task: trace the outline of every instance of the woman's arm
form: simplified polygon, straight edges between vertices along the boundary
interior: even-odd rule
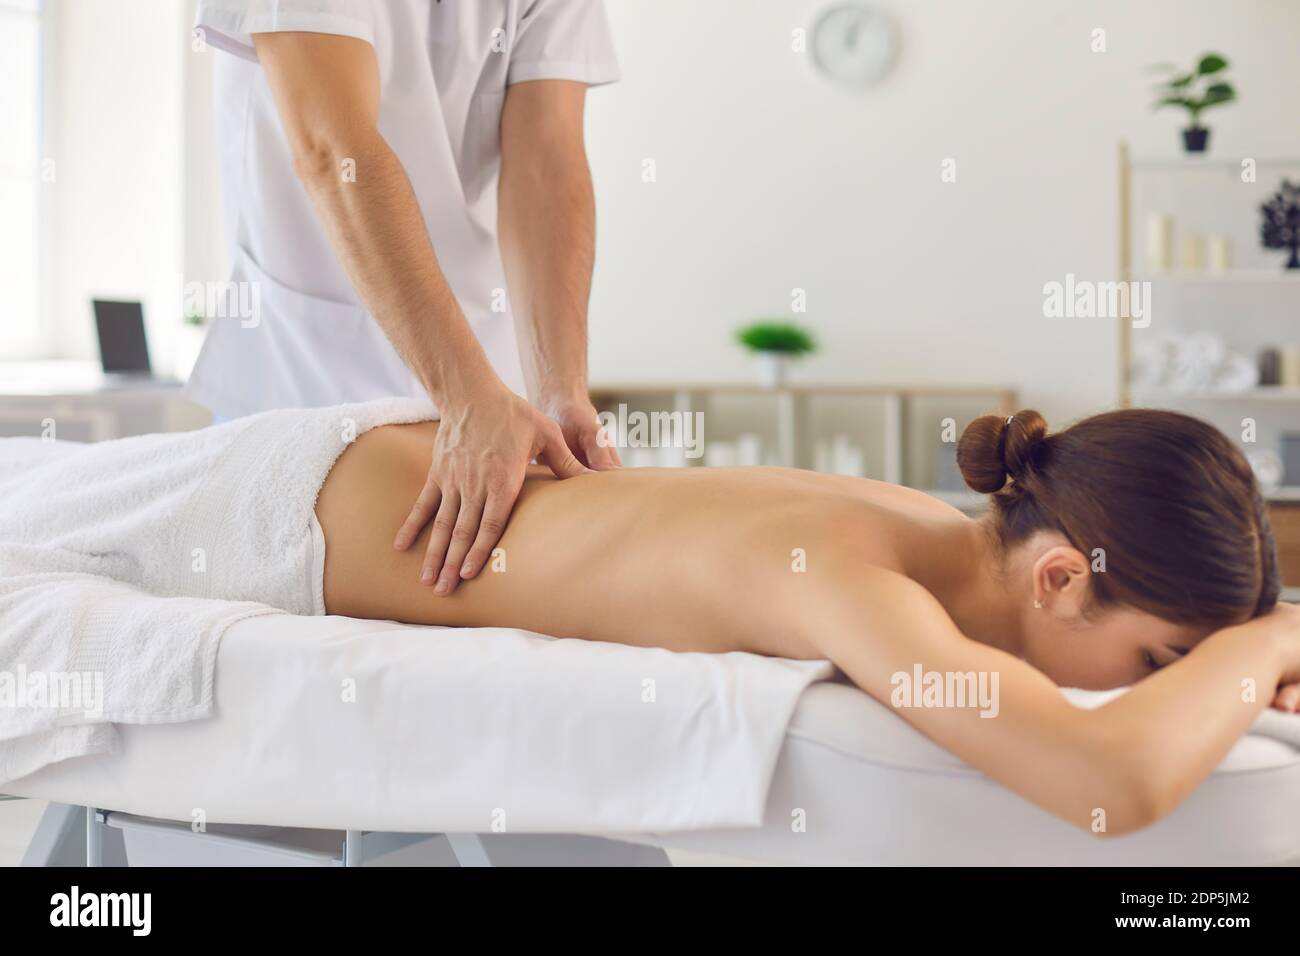
[[[808,616],[809,638],[859,686],[964,761],[1055,815],[1093,833],[1118,835],[1149,825],[1177,806],[1214,768],[1272,698],[1279,683],[1295,681],[1300,656],[1296,609],[1288,606],[1265,618],[1213,633],[1183,659],[1144,680],[1130,692],[1093,711],[1074,707],[1047,677],[1012,655],[965,638],[933,596],[915,581],[889,571],[871,570],[864,580],[860,569],[840,571]],[[902,706],[898,695],[913,679],[917,665],[947,682],[959,675],[974,675],[968,685],[992,690],[992,706],[946,699],[943,706]]]

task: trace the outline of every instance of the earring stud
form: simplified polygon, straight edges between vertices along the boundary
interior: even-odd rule
[[[1038,599],[1034,599],[1034,609],[1041,609],[1045,606],[1042,601]]]

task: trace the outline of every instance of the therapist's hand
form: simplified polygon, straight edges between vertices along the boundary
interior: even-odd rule
[[[473,578],[483,569],[502,535],[524,479],[529,460],[536,458],[562,480],[588,472],[569,450],[559,425],[501,384],[493,384],[452,409],[444,409],[433,448],[431,466],[424,487],[394,541],[394,548],[406,551],[432,519],[433,526],[421,572],[422,583],[435,585],[434,594],[451,595],[460,580]]]
[[[586,395],[567,400],[540,399],[537,404],[544,413],[559,425],[567,446],[579,462],[591,469],[599,471],[621,467],[621,459],[611,438],[604,430],[599,421],[597,411]]]

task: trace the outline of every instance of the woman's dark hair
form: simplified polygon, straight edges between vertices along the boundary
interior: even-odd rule
[[[1130,606],[1179,624],[1223,626],[1268,612],[1277,602],[1280,590],[1274,542],[1265,507],[1249,464],[1225,435],[1205,421],[1170,411],[1128,409],[1094,415],[1052,435],[1040,413],[1026,409],[1011,417],[985,416],[972,421],[960,437],[956,455],[963,478],[975,491],[991,494],[996,529],[1004,546],[1014,545],[1042,529],[1060,532],[1090,560],[1103,548],[1105,572],[1092,575],[1094,601],[1100,606]]]

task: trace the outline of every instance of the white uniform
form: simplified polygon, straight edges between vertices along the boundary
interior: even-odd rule
[[[294,174],[290,148],[249,34],[299,30],[356,37],[374,45],[380,76],[379,130],[402,164],[415,194],[441,268],[487,356],[506,384],[522,394],[523,380],[505,288],[496,231],[500,116],[508,84],[537,79],[567,79],[594,85],[618,79],[618,69],[601,0],[200,0],[195,31],[209,46],[226,52],[216,62],[216,102],[225,231],[236,284],[226,317],[215,317],[190,380],[189,395],[223,419],[278,407],[308,407],[424,393],[360,299],[326,238],[305,188]]]

